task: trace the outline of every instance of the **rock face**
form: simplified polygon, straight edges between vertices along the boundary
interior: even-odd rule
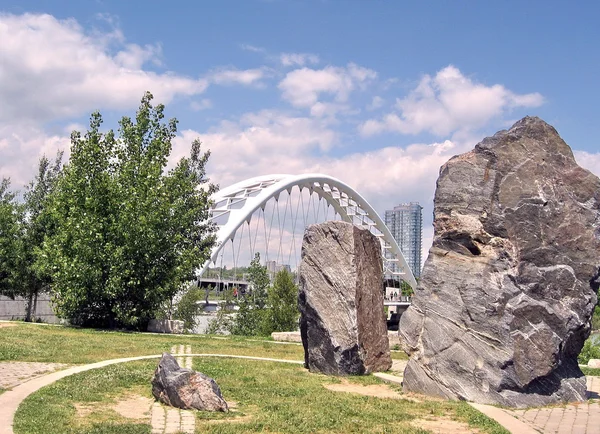
[[[229,407],[223,398],[219,387],[214,380],[199,372],[179,367],[175,358],[170,353],[164,353],[154,374],[152,381],[152,392],[155,398],[165,404],[182,409],[193,409],[211,411],[218,411],[227,412]]]
[[[586,383],[577,363],[577,356],[590,332],[590,319],[600,280],[600,179],[576,164],[571,150],[552,127],[539,118],[525,117],[506,131],[502,131],[476,145],[473,151],[454,157],[441,167],[435,196],[434,239],[412,305],[401,318],[399,333],[404,347],[412,355],[404,375],[404,387],[409,390],[450,398],[519,407],[585,399]]]
[[[342,221],[331,221],[322,224],[312,225],[307,228],[304,235],[300,268],[300,290],[299,294],[300,328],[305,354],[305,366],[312,372],[320,372],[332,375],[355,375],[388,370],[391,366],[391,362],[383,303],[382,280],[382,262],[380,242],[369,231]]]

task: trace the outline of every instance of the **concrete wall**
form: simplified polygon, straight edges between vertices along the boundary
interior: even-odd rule
[[[0,320],[7,320],[24,319],[26,315],[27,300],[20,297],[18,297],[13,300],[4,296],[0,296]],[[38,297],[35,311],[33,314],[36,320],[46,323],[59,323],[60,319],[53,312],[50,300],[50,296],[47,294],[40,294]]]

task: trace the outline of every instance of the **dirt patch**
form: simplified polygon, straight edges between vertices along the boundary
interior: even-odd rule
[[[376,397],[381,398],[401,399],[404,398],[401,394],[386,385],[370,385],[366,386],[352,383],[345,379],[342,379],[341,383],[335,384],[330,384],[323,386],[327,389],[336,392],[344,392]]]
[[[75,404],[72,405],[74,405],[76,412],[78,418],[84,418],[88,416],[96,410],[96,406],[92,404],[73,403]]]
[[[102,417],[107,410],[112,410],[121,416],[128,419],[144,420],[150,418],[150,414],[151,406],[154,400],[140,395],[128,395],[114,403],[99,402],[91,403],[74,403],[74,405],[78,418],[82,419],[86,418],[95,413],[97,417]]]
[[[0,328],[14,327],[18,324],[12,323],[0,323]]]
[[[117,402],[112,408],[114,410],[123,417],[133,419],[144,419],[149,418],[151,406],[154,401],[153,399],[137,395],[132,395]]]
[[[430,431],[437,434],[464,434],[468,433],[475,434],[479,434],[480,430],[470,427],[467,423],[459,422],[445,418],[433,419],[435,420],[418,419],[411,422],[411,424],[419,428]]]

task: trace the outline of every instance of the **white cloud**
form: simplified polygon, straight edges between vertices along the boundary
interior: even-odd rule
[[[347,101],[349,94],[357,88],[360,88],[377,77],[377,72],[351,63],[346,67],[340,67],[328,66],[322,69],[318,70],[307,68],[296,69],[288,73],[278,86],[282,93],[282,97],[296,107],[310,107],[319,101],[321,94],[328,94],[332,96],[336,102],[343,102]]]
[[[319,57],[316,55],[308,53],[280,53],[280,63],[284,66],[303,66],[309,64],[315,64],[319,62]]]
[[[64,135],[48,135],[43,130],[30,126],[23,128],[11,126],[0,126],[0,178],[10,178],[14,189],[21,189],[28,184],[36,169],[40,156],[45,155],[52,160],[58,151],[65,151],[65,161],[67,160],[70,146],[70,139],[68,135],[72,130]],[[72,129],[77,129],[77,125],[73,124],[66,128],[75,127]]]
[[[0,107],[0,122],[32,120],[39,122],[76,116],[98,109],[109,108],[128,109],[136,106],[145,90],[150,90],[159,102],[168,103],[177,95],[191,96],[204,92],[208,84],[205,79],[195,79],[168,72],[160,73],[142,69],[143,65],[150,60],[159,62],[160,46],[141,46],[134,44],[124,44],[122,34],[118,31],[90,36],[73,20],[59,20],[49,15],[26,14],[18,15],[0,15],[0,99],[3,103]],[[113,55],[114,44],[121,44],[121,49]]]
[[[228,69],[219,69],[208,75],[209,80],[217,84],[224,85],[238,84],[245,85],[250,85],[255,84],[266,76],[266,68],[259,68],[243,70],[239,70],[234,68]]]
[[[314,118],[292,116],[288,114],[270,110],[265,110],[258,112],[245,114],[237,122],[223,121],[216,127],[204,133],[186,129],[175,139],[171,163],[188,154],[190,143],[197,138],[201,140],[205,149],[210,149],[211,155],[209,166],[213,180],[223,186],[254,176],[294,169],[294,173],[303,173],[307,156],[317,152],[325,152],[338,142],[338,133],[328,128],[327,123]]]
[[[371,111],[376,110],[380,108],[384,105],[385,101],[382,97],[378,96],[374,96],[371,103],[367,106],[367,110]]]
[[[468,131],[482,127],[512,108],[540,106],[545,101],[539,93],[518,95],[498,84],[487,86],[476,82],[465,76],[455,67],[451,65],[439,71],[434,77],[426,74],[406,98],[396,100],[396,112],[389,113],[379,120],[375,119],[368,120],[361,125],[360,132],[366,136],[388,131],[406,134],[417,134],[423,132],[430,132],[439,136],[446,136],[458,130]]]
[[[576,160],[579,165],[585,168],[596,175],[600,177],[600,153],[590,153],[583,151],[574,151],[574,155]]]

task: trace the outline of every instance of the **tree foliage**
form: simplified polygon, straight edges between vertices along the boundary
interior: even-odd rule
[[[251,285],[251,292],[240,298],[238,305],[239,309],[231,322],[229,330],[233,335],[260,336],[266,336],[275,331],[292,331],[297,329],[299,313],[297,305],[298,288],[293,281],[293,276],[285,269],[276,274],[273,284],[271,285],[266,267],[260,264],[260,254],[256,253],[248,269],[249,280]]]
[[[260,264],[260,254],[256,253],[249,266],[247,271],[251,290],[239,299],[238,304],[239,308],[231,324],[230,329],[231,334],[250,336],[263,335],[263,328],[266,312],[267,296],[267,292],[270,282],[266,267]]]
[[[273,332],[293,331],[298,328],[298,323],[299,313],[297,300],[298,296],[298,288],[294,283],[292,274],[285,269],[283,269],[276,274],[273,284],[268,291],[268,313],[266,317],[267,321],[263,328],[267,335]]]
[[[49,198],[54,190],[62,169],[62,161],[63,153],[59,152],[52,163],[45,155],[39,160],[38,171],[33,181],[27,186],[24,196],[24,213],[22,221],[22,237],[19,266],[18,270],[19,278],[18,290],[19,294],[27,299],[27,308],[26,321],[32,321],[32,312],[39,293],[44,290],[48,290],[51,280],[49,273],[39,266],[39,259],[45,238],[53,233],[54,225],[47,209]]]
[[[21,237],[21,230],[20,221],[22,217],[22,209],[17,202],[15,193],[10,191],[10,182],[7,178],[0,181],[0,294],[13,298],[17,295],[19,295],[17,286],[18,280],[18,276],[17,272],[18,268]]]
[[[44,267],[52,275],[55,306],[59,315],[68,318],[73,324],[107,327],[143,327],[163,301],[173,298],[184,282],[193,278],[195,269],[208,259],[214,238],[212,225],[207,224],[209,197],[216,189],[205,177],[205,166],[210,153],[201,153],[199,141],[192,142],[190,157],[181,159],[173,169],[166,171],[177,127],[177,120],[164,121],[164,105],[151,105],[152,95],[148,92],[142,99],[135,121],[125,116],[119,123],[119,137],[111,130],[105,133],[100,130],[102,118],[98,112],[92,115],[89,129],[85,135],[75,132],[71,136],[71,158],[59,179],[49,207],[55,231],[44,243]]]

